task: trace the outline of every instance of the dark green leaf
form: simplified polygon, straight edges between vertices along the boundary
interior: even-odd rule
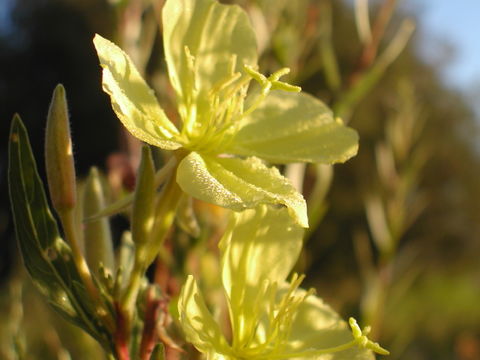
[[[17,239],[25,266],[35,284],[55,310],[72,322],[81,327],[96,339],[105,347],[111,347],[106,331],[96,319],[94,307],[87,293],[75,266],[70,248],[60,236],[57,224],[50,211],[41,179],[38,175],[27,132],[19,116],[15,114],[11,126],[9,150],[9,188]]]

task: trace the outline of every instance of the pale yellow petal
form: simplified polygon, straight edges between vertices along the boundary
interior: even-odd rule
[[[239,131],[226,152],[244,156],[256,156],[274,163],[307,162],[328,164],[345,161],[356,154],[358,147],[358,135],[354,130],[335,120],[329,108],[316,98],[304,93],[294,93],[282,91],[273,91],[247,118],[243,119]]]
[[[304,227],[308,227],[308,220],[306,212],[306,204],[302,195],[298,193],[290,182],[274,167],[268,167],[257,158],[238,159],[234,158],[221,158],[192,152],[180,162],[177,172],[177,181],[183,191],[198,199],[237,211],[255,207],[261,204],[277,204],[286,206],[297,223]]]
[[[176,140],[178,129],[172,124],[158,104],[153,92],[145,82],[131,60],[118,46],[97,34],[93,40],[103,69],[103,89],[110,97],[113,109],[125,127],[136,137],[150,144],[169,150],[176,149],[181,146]]]

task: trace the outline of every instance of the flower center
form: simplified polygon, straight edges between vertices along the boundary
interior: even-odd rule
[[[227,78],[211,90],[208,95],[208,105],[203,108],[203,111],[197,114],[195,123],[187,134],[188,140],[188,147],[192,150],[207,152],[221,153],[231,140],[238,129],[239,119],[241,119],[243,112],[244,101],[246,97],[246,93],[250,79],[245,77],[242,78],[241,73],[233,73]]]
[[[263,303],[263,307],[255,311],[253,316],[257,317],[254,328],[246,330],[249,332],[243,339],[235,341],[234,338],[233,350],[237,359],[268,359],[273,356],[284,353],[284,351],[289,339],[293,322],[299,306],[307,299],[307,297],[314,293],[313,289],[306,291],[297,291],[305,276],[299,276],[295,273],[287,288],[279,298],[278,293],[279,293],[277,283],[266,283],[261,292],[263,297],[258,300]]]
[[[187,46],[185,52],[190,82],[189,87],[189,94],[185,94],[184,103],[179,106],[180,113],[183,120],[182,136],[184,141],[184,147],[192,151],[211,152],[219,153],[226,145],[236,130],[237,119],[241,117],[243,112],[243,105],[250,78],[235,71],[236,65],[236,56],[232,55],[228,71],[223,79],[219,81],[208,91],[200,91],[197,87],[195,58],[190,52]]]
[[[200,151],[206,153],[222,153],[234,137],[241,125],[241,120],[252,113],[265,99],[270,91],[277,89],[296,92],[302,91],[299,87],[279,81],[280,77],[289,73],[289,68],[284,68],[274,73],[267,78],[250,66],[244,65],[244,75],[236,71],[236,56],[232,55],[228,72],[225,77],[217,83],[207,92],[201,92],[196,87],[195,58],[186,46],[185,51],[191,82],[188,87],[192,90],[185,97],[185,104],[180,105],[180,111],[184,124],[182,131],[182,136],[184,140],[184,147],[192,151]],[[261,91],[254,96],[248,108],[244,109],[245,101],[249,84],[252,79],[256,80],[260,85]]]

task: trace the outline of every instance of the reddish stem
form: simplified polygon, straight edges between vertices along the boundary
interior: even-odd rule
[[[120,308],[119,304],[115,302],[115,308],[117,316],[116,317],[116,330],[114,336],[115,348],[116,352],[116,356],[118,360],[130,360],[130,357],[128,345],[128,322]]]
[[[140,348],[140,360],[149,360],[152,353],[157,342],[157,336],[156,325],[158,320],[160,307],[162,302],[160,299],[154,297],[154,288],[150,288],[147,294],[146,307],[142,337]]]

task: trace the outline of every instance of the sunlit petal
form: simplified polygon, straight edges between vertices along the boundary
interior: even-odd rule
[[[118,47],[113,43],[97,34],[93,40],[103,69],[103,88],[110,96],[113,109],[123,124],[134,136],[147,143],[171,150],[181,147],[175,138],[178,134],[178,130],[169,120],[159,105],[153,93],[138,72],[130,58]]]
[[[284,351],[286,353],[294,353],[306,351],[312,351],[312,355],[303,357],[295,357],[294,359],[342,360],[373,360],[375,358],[372,352],[355,346],[349,349],[335,353],[315,356],[313,353],[317,350],[325,349],[341,345],[352,341],[353,337],[350,329],[345,321],[321,299],[311,294],[298,308],[292,327],[288,344]],[[286,286],[279,291],[278,297],[281,297],[287,288]],[[306,290],[299,289],[296,294],[299,295]]]
[[[256,329],[256,323],[263,315],[264,308],[261,303],[266,300],[261,293],[262,286],[266,280],[271,284],[275,282],[283,282],[290,272],[298,258],[302,246],[303,228],[296,224],[285,208],[276,208],[265,205],[261,205],[256,209],[247,210],[233,215],[220,244],[222,255],[222,279],[230,303],[232,318],[232,324],[234,335],[241,341]]]
[[[237,211],[255,207],[263,203],[280,204],[286,206],[292,215],[301,226],[308,227],[308,219],[306,213],[306,204],[301,194],[296,191],[291,183],[274,167],[268,167],[256,158],[248,158],[244,160],[235,158],[224,158],[209,156],[192,152],[180,162],[177,173],[177,181],[183,191],[201,200]]]
[[[192,343],[198,350],[205,354],[211,359],[221,359],[215,355],[228,353],[228,345],[218,325],[213,318],[206,305],[202,295],[199,291],[197,284],[193,277],[189,276],[182,288],[178,303],[179,319],[188,341]]]
[[[305,93],[294,93],[282,91],[272,91],[256,110],[243,120],[239,131],[227,151],[236,154],[246,156],[256,156],[274,163],[307,162],[322,163],[329,163],[344,162],[356,154],[358,147],[358,135],[354,130],[345,126],[340,122],[335,120],[330,110],[319,100]]]
[[[255,35],[246,13],[239,6],[223,5],[213,0],[198,1],[194,0],[167,0],[163,12],[163,38],[170,79],[179,97],[180,102],[185,102],[187,97],[192,96],[193,88],[197,89],[200,102],[204,102],[208,92],[232,73],[232,61],[235,57],[233,71],[237,72],[241,70],[244,64],[255,65],[257,60]],[[184,47],[187,47],[190,54],[194,59],[193,65],[186,52]]]

